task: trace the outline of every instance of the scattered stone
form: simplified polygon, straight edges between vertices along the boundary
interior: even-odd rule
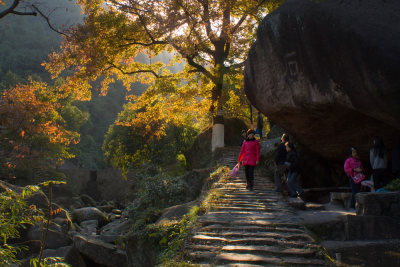
[[[99,224],[98,220],[85,220],[87,221],[83,221],[80,223],[81,229],[82,227],[81,233],[85,234],[86,235],[96,235]]]
[[[112,212],[113,209],[114,211],[115,207],[116,206],[107,204],[105,205],[97,206],[98,209],[104,212],[108,213]]]
[[[113,208],[112,213],[117,214],[122,214],[122,211],[119,209],[114,209]]]

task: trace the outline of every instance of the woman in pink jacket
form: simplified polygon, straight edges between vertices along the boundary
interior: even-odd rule
[[[239,157],[239,161],[243,154],[242,165],[245,166],[245,172],[247,184],[246,189],[253,190],[254,182],[254,169],[257,164],[258,166],[259,160],[259,154],[260,149],[259,147],[259,143],[255,138],[255,133],[253,130],[249,129],[247,133],[248,138],[244,141],[242,145],[241,150]]]
[[[358,176],[363,177],[364,177],[363,172],[363,167],[358,155],[358,152],[356,148],[351,148],[351,157],[347,158],[344,164],[344,170],[346,174],[349,178],[352,191],[351,206],[350,208],[353,210],[355,209],[355,195],[360,192],[361,182],[363,178],[362,177],[360,181],[358,177]]]

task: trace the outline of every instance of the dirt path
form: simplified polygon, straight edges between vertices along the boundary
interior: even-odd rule
[[[217,188],[222,194],[222,198],[217,202],[216,207],[199,218],[195,235],[186,247],[186,251],[193,263],[197,263],[203,266],[318,266],[327,266],[319,246],[300,224],[293,223],[293,210],[287,203],[284,197],[274,191],[274,185],[256,169],[255,176],[255,186],[254,191],[247,191],[245,182],[244,171],[242,167],[237,178],[229,178],[228,182],[217,184]],[[224,151],[224,164],[230,167],[234,166],[239,152],[239,148],[229,148]]]

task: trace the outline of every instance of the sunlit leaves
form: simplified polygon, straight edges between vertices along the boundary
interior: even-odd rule
[[[44,83],[31,81],[27,84],[18,84],[14,87],[3,91],[0,101],[0,125],[3,127],[0,133],[1,157],[1,164],[8,168],[14,168],[22,161],[28,162],[33,159],[45,158],[57,160],[74,156],[68,152],[68,147],[72,144],[79,142],[79,134],[72,130],[67,130],[65,126],[65,122],[61,114],[64,105],[68,100],[68,96],[58,88],[49,87]]]

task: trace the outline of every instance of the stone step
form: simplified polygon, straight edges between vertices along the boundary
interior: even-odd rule
[[[226,246],[222,247],[222,251],[235,252],[235,253],[242,252],[262,253],[263,254],[268,253],[272,254],[287,255],[293,256],[308,257],[315,257],[317,253],[317,250],[310,249],[296,248],[289,248],[283,249],[278,247],[272,246],[250,246],[228,245],[230,246]]]
[[[223,253],[216,256],[217,263],[225,263],[235,261],[241,262],[256,263],[264,263],[276,265],[283,265],[284,261],[276,257],[270,256],[265,256],[249,254],[226,253]]]
[[[199,231],[211,231],[215,232],[230,231],[234,230],[238,231],[257,232],[261,232],[265,231],[274,232],[295,233],[304,233],[304,230],[295,228],[279,227],[268,227],[262,226],[264,227],[256,226],[242,226],[236,225],[231,227],[222,225],[214,224],[215,225],[211,225],[200,228]]]
[[[234,222],[235,227],[236,226],[259,226],[280,227],[284,227],[298,229],[303,229],[300,225],[287,223],[283,223],[278,221],[266,220],[256,220],[252,221],[242,220],[238,220]],[[203,227],[205,226],[219,224],[219,225],[230,226],[232,222],[220,219],[213,218],[209,218],[205,217],[208,215],[206,215],[199,218],[198,221]]]
[[[205,245],[216,244],[226,245],[230,244],[249,245],[259,245],[278,246],[284,248],[292,247],[293,248],[304,248],[311,245],[309,242],[297,241],[290,241],[282,239],[277,239],[265,237],[260,237],[238,238],[232,238],[216,236],[210,236],[198,234],[194,236],[193,235],[192,240],[194,244],[201,244]],[[314,246],[315,248],[315,244],[310,246]]]
[[[257,237],[272,238],[282,240],[295,241],[299,240],[304,241],[308,241],[312,242],[313,241],[310,236],[304,233],[288,233],[266,232],[246,232],[230,231],[228,232],[197,232],[197,234],[207,236],[221,237],[228,238],[242,238]]]
[[[289,211],[289,209],[287,209],[276,207],[265,207],[243,206],[236,207],[232,206],[222,206],[218,207],[214,207],[213,210],[214,211],[225,212],[234,212],[239,211],[246,212],[254,212],[267,213],[276,212],[280,213],[284,211],[290,212]]]
[[[235,261],[253,263],[263,263],[279,265],[294,266],[323,266],[326,264],[324,260],[317,259],[297,258],[290,258],[286,257],[282,258],[267,256],[249,254],[227,253],[223,253],[216,256],[217,263],[222,263],[224,262]]]

